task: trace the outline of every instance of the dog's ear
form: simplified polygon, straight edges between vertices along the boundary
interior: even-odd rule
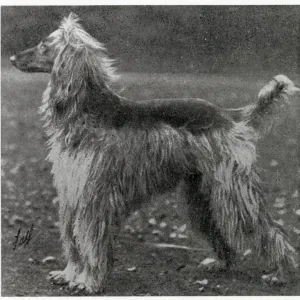
[[[82,43],[70,43],[65,48],[58,56],[55,62],[52,73],[52,77],[54,92],[53,98],[55,99],[56,105],[53,107],[62,107],[67,111],[69,116],[84,109],[100,113],[101,107],[104,111],[109,106],[119,100],[117,96],[110,90],[109,85],[110,78],[108,70],[110,66],[105,57],[100,51],[91,48]],[[59,106],[57,106],[57,102],[61,102]]]
[[[67,44],[58,55],[54,63],[51,75],[52,86],[52,90],[53,108],[57,107],[64,108],[64,111],[67,110],[71,111],[76,110],[76,106],[77,106],[81,99],[85,97],[86,86],[85,79],[87,76],[85,73],[85,65],[86,55],[84,47],[78,47],[71,44]],[[60,108],[60,116],[63,113]]]

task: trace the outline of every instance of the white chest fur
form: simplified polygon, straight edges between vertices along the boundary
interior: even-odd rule
[[[75,208],[82,197],[83,192],[89,176],[92,164],[93,158],[93,153],[87,150],[74,153],[67,150],[62,151],[60,142],[53,142],[48,156],[48,160],[52,162],[53,164],[51,173],[54,175],[54,184],[57,190],[60,201],[67,202]]]

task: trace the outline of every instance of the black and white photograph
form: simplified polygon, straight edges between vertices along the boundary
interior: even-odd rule
[[[90,5],[64,6],[53,5],[1,6],[1,221],[1,296],[8,296],[217,296],[300,296],[300,5],[202,5],[197,5]]]

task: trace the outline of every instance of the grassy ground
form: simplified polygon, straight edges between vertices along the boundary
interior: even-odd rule
[[[25,74],[4,64],[2,71],[2,296],[65,296],[69,293],[46,281],[46,276],[49,271],[64,267],[57,223],[57,207],[51,202],[55,195],[50,174],[50,165],[44,161],[47,154],[44,135],[37,111],[42,93],[46,86],[47,76],[39,74]],[[125,225],[118,241],[115,266],[108,284],[107,295],[271,295],[300,295],[300,283],[296,280],[281,287],[275,287],[262,284],[260,278],[262,270],[252,257],[246,262],[228,272],[206,272],[198,268],[199,262],[208,257],[212,257],[213,253],[204,240],[193,240],[190,231],[185,228],[186,219],[177,213],[175,197],[168,196],[161,198],[143,211],[146,216],[146,222],[142,222],[139,213],[134,214]],[[299,236],[294,231],[300,230],[300,223],[294,212],[299,208],[299,153],[300,142],[296,135],[299,131],[299,105],[295,104],[291,118],[281,125],[276,134],[270,136],[259,145],[260,163],[265,169],[263,176],[266,182],[267,197],[275,218],[281,219],[293,236],[295,244],[299,246]],[[121,81],[122,95],[135,99],[174,97],[201,97],[226,107],[237,107],[253,101],[259,89],[269,77],[254,78],[224,77],[220,75],[204,75],[197,77],[179,75],[147,74],[124,74]],[[205,248],[205,252],[197,252],[174,249],[169,250],[157,249],[144,245],[142,241],[151,242],[161,242]],[[33,223],[34,225],[32,239],[27,246],[13,250],[13,242],[20,227],[24,235]],[[277,196],[286,199],[284,207],[276,210],[273,206]],[[201,285],[194,282],[208,278],[208,285],[200,292]],[[48,256],[53,256],[55,260],[42,263],[42,259]]]

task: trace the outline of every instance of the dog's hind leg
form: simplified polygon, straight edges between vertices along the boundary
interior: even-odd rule
[[[74,280],[76,276],[80,273],[82,267],[81,266],[80,257],[78,251],[76,247],[76,242],[74,236],[74,212],[70,206],[65,203],[61,203],[60,210],[60,227],[62,243],[63,243],[64,253],[68,261],[66,268],[62,270],[53,271],[49,273],[48,278],[53,284],[64,285]]]
[[[258,225],[256,228],[256,238],[255,243],[257,251],[261,253],[266,258],[269,263],[275,264],[276,271],[263,277],[264,280],[271,283],[285,283],[288,279],[290,275],[294,275],[298,271],[299,263],[299,255],[293,247],[285,230],[281,225],[274,221],[269,213],[263,197],[260,202],[260,211],[257,219]]]
[[[295,250],[291,245],[282,227],[275,223],[267,209],[256,166],[256,142],[257,134],[249,127],[242,123],[238,123],[228,132],[223,131],[214,133],[213,140],[215,144],[214,149],[218,150],[219,154],[216,161],[216,166],[212,176],[211,195],[211,202],[212,215],[223,237],[228,245],[237,252],[245,251],[250,245],[255,251],[258,257],[265,255],[265,261],[276,266],[278,270],[278,282],[284,281],[285,270],[295,270],[297,267],[297,255]]]
[[[235,251],[231,248],[223,237],[220,230],[217,226],[216,222],[213,218],[211,209],[210,204],[210,195],[211,191],[209,190],[206,191],[202,183],[202,175],[200,174],[189,176],[186,182],[187,187],[186,192],[186,197],[188,208],[188,216],[189,216],[192,228],[196,233],[202,233],[208,240],[212,244],[213,248],[217,254],[218,258],[226,263],[226,268],[229,268],[232,264],[235,257]]]
[[[218,180],[213,184],[212,195],[212,213],[223,236],[229,246],[239,252],[244,251],[246,247],[253,246],[258,258],[262,254],[269,265],[273,264],[277,269],[275,282],[285,282],[288,271],[295,271],[297,267],[297,255],[295,250],[290,243],[284,229],[273,220],[266,207],[265,199],[261,190],[258,176],[255,170],[255,165],[247,173],[249,174],[241,173],[234,168],[235,172],[229,176],[220,176]],[[216,171],[221,175],[222,171],[229,172],[223,167]],[[220,180],[222,177],[225,181]],[[269,278],[273,278],[272,274]]]

